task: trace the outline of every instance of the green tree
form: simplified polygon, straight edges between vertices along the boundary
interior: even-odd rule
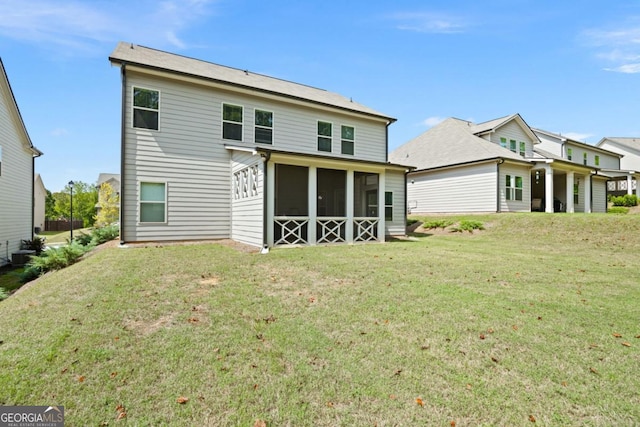
[[[74,220],[82,220],[84,227],[89,227],[94,224],[96,211],[96,205],[98,201],[98,194],[96,186],[79,181],[74,183],[73,190],[73,216]],[[71,188],[67,184],[62,192],[54,193],[53,197],[55,200],[55,213],[58,218],[70,219],[71,198],[70,194]]]
[[[105,226],[119,220],[119,195],[115,192],[113,188],[109,183],[105,182],[98,188],[98,211],[95,223],[99,226]]]
[[[51,192],[52,191],[46,190],[45,209],[45,218],[48,219],[55,219],[57,216],[55,208],[56,201]]]

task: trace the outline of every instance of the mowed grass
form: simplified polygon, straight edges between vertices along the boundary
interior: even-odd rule
[[[270,254],[247,253],[219,244],[101,249],[80,263],[42,278],[0,304],[3,325],[0,335],[0,405],[64,405],[67,426],[98,425],[255,426],[405,426],[550,425],[637,425],[640,421],[640,284],[637,263],[640,246],[640,216],[506,214],[469,217],[483,222],[487,230],[470,233],[416,233],[417,240],[350,246],[326,246],[271,250]]]

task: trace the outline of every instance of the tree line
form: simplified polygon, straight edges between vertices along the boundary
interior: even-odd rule
[[[100,187],[80,181],[74,182],[73,189],[73,220],[82,220],[84,227],[103,226],[114,222],[118,220],[119,210],[119,200],[118,195],[108,183],[104,183]],[[62,191],[53,193],[46,189],[45,215],[47,220],[71,220],[71,187],[67,184]]]

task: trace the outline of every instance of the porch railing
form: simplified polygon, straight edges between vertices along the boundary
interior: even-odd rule
[[[354,241],[356,242],[373,241],[377,241],[378,218],[354,218]]]
[[[275,245],[298,244],[308,244],[308,234],[307,229],[309,220],[308,217],[293,217],[287,216],[285,217],[274,217]]]
[[[347,219],[343,217],[323,217],[321,218],[317,218],[317,243],[336,243],[345,242],[346,228],[346,223]]]

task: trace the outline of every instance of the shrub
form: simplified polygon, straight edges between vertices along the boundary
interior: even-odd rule
[[[4,300],[4,299],[8,298],[9,294],[9,292],[4,288],[0,287],[0,301]]]
[[[36,237],[32,240],[21,240],[21,249],[30,250],[35,250],[36,255],[40,255],[44,249],[45,245],[45,238]]]
[[[452,232],[460,232],[467,231],[471,233],[475,230],[484,230],[484,226],[482,222],[478,221],[470,220],[461,220],[458,226],[450,228]]]
[[[39,256],[32,257],[21,277],[21,281],[25,283],[49,271],[62,269],[76,262],[87,250],[75,241],[67,245],[57,248],[51,248],[44,252]]]
[[[615,206],[631,207],[639,205],[638,204],[638,199],[636,195],[634,194],[627,194],[623,196],[615,196],[611,198],[611,201],[614,207]]]
[[[435,220],[423,223],[423,228],[428,229],[442,228],[443,229],[450,226],[454,223],[452,220],[442,219],[440,220]]]
[[[614,206],[608,209],[608,213],[617,214],[627,214],[629,210],[629,208],[628,207],[618,206]]]

